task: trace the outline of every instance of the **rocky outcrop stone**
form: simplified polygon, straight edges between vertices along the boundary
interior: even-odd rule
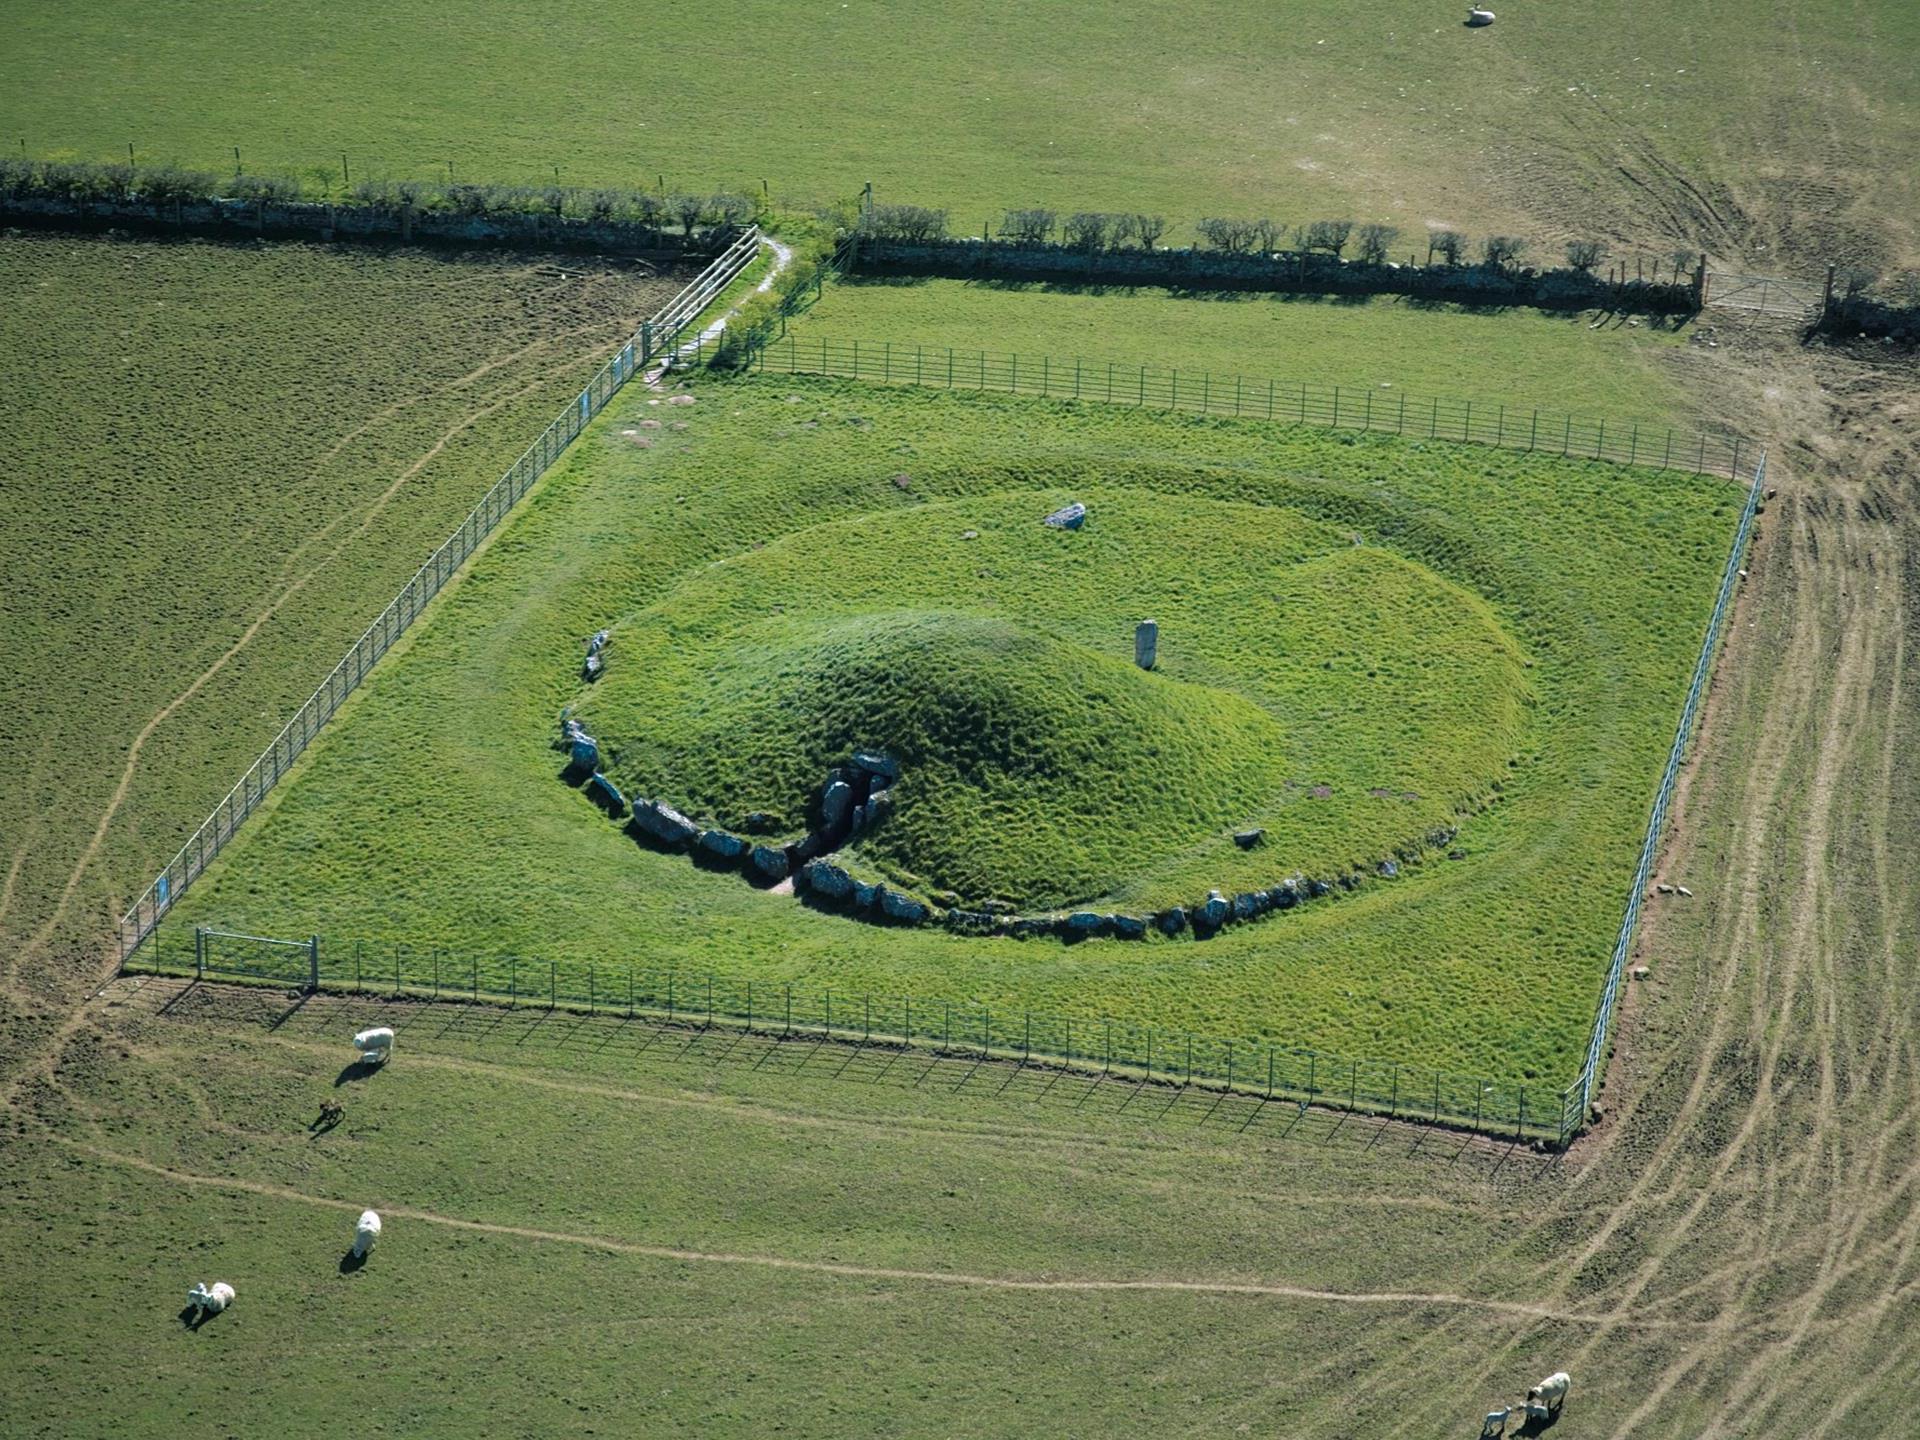
[[[1399,873],[1399,865],[1395,860],[1389,859],[1381,862],[1378,868],[1378,874],[1384,878],[1396,878]]]
[[[1236,832],[1233,837],[1234,843],[1243,850],[1249,850],[1260,844],[1265,834],[1264,829],[1256,827]]]
[[[756,872],[769,880],[778,881],[787,877],[791,868],[784,848],[756,844],[751,851],[751,865]]]
[[[1083,526],[1088,513],[1087,508],[1082,502],[1074,502],[1044,517],[1043,523],[1048,526],[1070,530],[1077,530]]]
[[[723,859],[738,860],[750,849],[750,843],[743,838],[720,829],[708,829],[701,834],[698,841],[701,850]]]
[[[625,811],[626,802],[618,788],[603,774],[595,773],[588,782],[586,788],[590,798],[613,818],[618,820]]]
[[[841,902],[851,897],[854,890],[854,883],[847,871],[822,859],[813,859],[804,866],[801,874],[808,887],[825,899]]]
[[[1231,907],[1230,903],[1219,889],[1211,890],[1205,902],[1197,909],[1194,919],[1197,927],[1213,931],[1226,923]]]
[[[882,886],[879,895],[881,912],[889,918],[901,923],[918,925],[925,922],[931,914],[929,907],[912,897]]]
[[[700,828],[684,815],[664,803],[648,800],[635,800],[632,825],[660,842],[671,845],[685,845],[690,843],[700,834]]]
[[[1121,914],[1115,914],[1110,917],[1110,925],[1115,936],[1124,939],[1142,939],[1147,933],[1147,922],[1144,918]]]
[[[855,882],[851,894],[854,909],[861,911],[871,910],[877,903],[881,886],[871,883]]]
[[[821,804],[821,815],[823,827],[830,829],[838,828],[846,822],[852,804],[853,790],[844,780],[834,779],[824,789]]]
[[[1264,911],[1266,906],[1264,893],[1259,892],[1243,892],[1235,896],[1232,903],[1233,918],[1237,921],[1244,922],[1252,919]]]
[[[851,762],[855,767],[881,777],[890,782],[898,779],[900,772],[899,763],[894,759],[882,751],[855,751]]]
[[[1157,923],[1164,934],[1171,936],[1181,933],[1187,926],[1187,912],[1183,907],[1175,906],[1159,913]]]
[[[1070,913],[1062,923],[1063,933],[1075,937],[1088,937],[1098,934],[1107,927],[1108,917],[1097,912],[1087,911]]]

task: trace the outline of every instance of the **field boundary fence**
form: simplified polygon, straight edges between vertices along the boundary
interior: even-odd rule
[[[1566,1098],[1559,1088],[1459,1075],[1419,1065],[1361,1059],[1259,1039],[1236,1040],[1109,1017],[1081,1017],[1015,1007],[817,987],[622,963],[594,964],[514,956],[489,956],[397,943],[369,944],[329,939],[281,940],[199,928],[190,939],[157,934],[129,970],[423,1000],[448,1000],[647,1017],[698,1026],[729,1026],[761,1034],[800,1036],[1037,1064],[1148,1082],[1196,1086],[1444,1126],[1520,1141],[1558,1142]]]
[[[683,331],[749,263],[760,247],[759,228],[751,226],[628,340],[481,498],[457,528],[428,558],[369,626],[119,921],[115,935],[123,965],[188,887],[206,869],[328,721],[472,553],[624,385],[662,354],[671,354]]]
[[[1640,915],[1657,859],[1677,778],[1692,739],[1751,534],[1765,482],[1766,457],[1763,451],[1756,465],[1745,504],[1728,557],[1649,819],[1622,921],[1611,956],[1582,1068],[1565,1093],[1567,1108],[1560,1119],[1560,1134],[1568,1139],[1586,1124],[1605,1069],[1621,984],[1636,936]]]
[[[1052,357],[880,342],[806,340],[790,334],[764,344],[750,363],[752,370],[939,388],[970,393],[988,392],[1235,418],[1253,419],[1493,446],[1511,450],[1737,478],[1758,448],[1743,435],[1594,417],[1465,398],[1418,395],[1375,387],[1352,387]]]

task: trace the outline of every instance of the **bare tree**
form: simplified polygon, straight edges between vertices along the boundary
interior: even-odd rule
[[[1697,252],[1686,248],[1675,248],[1669,256],[1674,266],[1675,282],[1678,283],[1693,271],[1700,257]]]
[[[1888,287],[1896,302],[1905,307],[1912,308],[1920,308],[1920,270],[1906,270],[1893,277]]]
[[[1108,226],[1107,243],[1111,248],[1118,249],[1137,237],[1139,216],[1129,213],[1115,213],[1108,216]]]
[[[1348,242],[1355,224],[1350,220],[1324,220],[1313,222],[1306,227],[1301,236],[1303,248],[1310,250],[1323,250],[1338,259]]]
[[[1221,217],[1208,217],[1197,222],[1196,229],[1204,243],[1226,254],[1235,255],[1242,253],[1251,241],[1251,227],[1248,222]]]
[[[1145,250],[1152,251],[1167,228],[1167,223],[1164,217],[1137,213],[1132,216],[1133,230]]]
[[[750,196],[734,192],[720,192],[711,197],[707,205],[706,215],[710,222],[718,226],[733,229],[744,227],[753,217],[755,206]]]
[[[685,237],[691,240],[696,226],[705,215],[708,202],[705,197],[682,193],[669,197],[666,203],[668,212],[682,225]]]
[[[1360,227],[1358,239],[1359,249],[1357,258],[1365,264],[1380,265],[1387,261],[1390,249],[1400,235],[1399,228],[1380,223],[1367,223]]]
[[[1279,249],[1285,233],[1285,226],[1268,217],[1262,217],[1250,222],[1250,249],[1263,255],[1269,255]]]
[[[1603,242],[1587,239],[1578,239],[1567,242],[1564,252],[1569,266],[1583,274],[1590,273],[1607,254],[1607,248]]]
[[[1069,247],[1090,252],[1097,251],[1105,247],[1109,230],[1109,217],[1103,212],[1075,212],[1067,217],[1062,226],[1062,241]]]
[[[860,217],[860,226],[864,232],[880,238],[918,244],[932,243],[946,237],[949,212],[916,205],[894,204],[874,206]]]
[[[1838,278],[1846,299],[1851,300],[1859,298],[1871,289],[1878,277],[1877,272],[1864,266],[1845,266],[1839,271]]]
[[[1044,208],[1009,210],[1004,216],[1001,232],[1002,236],[1024,243],[1034,244],[1045,243],[1054,231],[1057,217],[1053,210]]]
[[[1428,232],[1428,259],[1430,264],[1434,254],[1439,254],[1450,267],[1459,265],[1466,246],[1465,236],[1454,230],[1443,229]]]
[[[1491,269],[1502,270],[1517,261],[1527,247],[1527,242],[1521,237],[1501,235],[1488,236],[1483,243],[1483,254],[1486,265]]]

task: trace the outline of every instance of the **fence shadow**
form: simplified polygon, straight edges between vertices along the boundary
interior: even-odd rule
[[[408,1050],[480,1046],[508,1051],[495,1063],[569,1067],[615,1060],[652,1070],[722,1071],[785,1078],[798,1083],[880,1087],[948,1094],[956,1099],[1022,1102],[1063,1121],[1102,1120],[1153,1129],[1199,1132],[1240,1143],[1312,1145],[1365,1166],[1389,1155],[1525,1186],[1551,1181],[1561,1173],[1565,1155],[1538,1153],[1526,1142],[1201,1084],[1137,1077],[996,1056],[918,1048],[861,1037],[753,1030],[731,1023],[669,1022],[659,1017],[547,1007],[515,1008],[468,1001],[321,993],[293,1012],[276,993],[245,986],[148,980],[121,1002],[154,1017],[187,1024],[224,1023],[256,1026],[263,1031],[342,1040],[376,1020],[408,1038]],[[178,986],[180,1004],[164,993]]]

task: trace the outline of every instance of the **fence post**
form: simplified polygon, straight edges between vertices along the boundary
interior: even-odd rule
[[[510,957],[510,1008],[517,1008],[517,956]]]
[[[205,974],[206,933],[203,927],[196,926],[194,931],[195,937],[195,966],[197,979],[204,980]]]
[[[470,959],[471,973],[471,999],[477,1003],[477,954]]]
[[[1274,1050],[1270,1044],[1268,1048],[1268,1058],[1266,1092],[1266,1098],[1271,1099],[1273,1091],[1274,1079]]]
[[[1398,1087],[1399,1065],[1396,1061],[1393,1067],[1392,1078],[1392,1093],[1390,1103],[1390,1117],[1397,1117],[1397,1097]]]
[[[706,1013],[705,1028],[711,1028],[713,1015],[713,1004],[712,993],[713,977],[710,971],[706,978]]]
[[[792,994],[791,983],[785,985],[785,1016],[783,1032],[783,1036],[791,1034],[792,1002]]]
[[[550,959],[550,1010],[557,1008],[557,960]]]
[[[590,1015],[597,1010],[597,992],[596,979],[594,967],[589,965],[589,1003]]]

